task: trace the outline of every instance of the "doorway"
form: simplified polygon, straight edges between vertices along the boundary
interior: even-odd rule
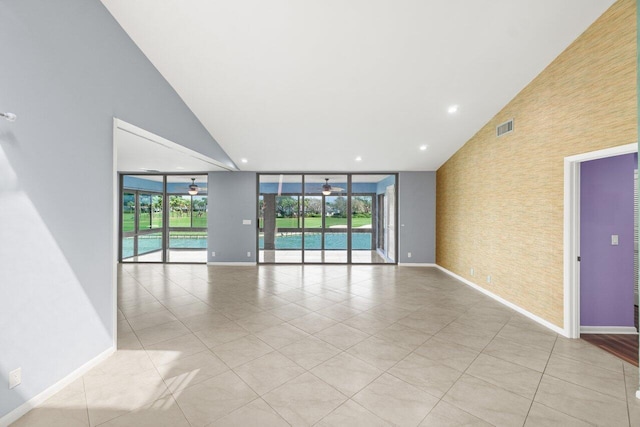
[[[582,154],[565,158],[564,251],[564,269],[565,335],[571,338],[581,338],[638,367],[638,351],[639,345],[637,329],[638,283],[637,269],[638,213],[637,205],[638,189],[637,182],[638,144],[630,144]]]

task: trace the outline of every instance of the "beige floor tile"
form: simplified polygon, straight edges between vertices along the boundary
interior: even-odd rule
[[[191,427],[181,410],[172,396],[166,396],[141,409],[129,412],[100,425],[100,427],[129,427],[133,426],[138,427]]]
[[[348,349],[346,352],[380,369],[384,370],[388,369],[394,365],[409,354],[410,350],[396,345],[392,342],[376,337],[371,337]]]
[[[340,323],[332,326],[314,334],[314,336],[340,349],[345,350],[362,341],[368,338],[369,335],[359,330]]]
[[[89,427],[89,421],[83,379],[80,378],[16,421],[12,426],[21,427]]]
[[[309,373],[305,373],[270,392],[263,396],[264,400],[273,408],[288,422],[293,425],[312,425],[323,418],[346,400],[345,396],[332,387]]]
[[[133,317],[128,317],[127,320],[131,327],[135,331],[139,331],[150,327],[155,326],[161,325],[178,319],[168,310],[164,310],[151,313],[141,315]]]
[[[623,368],[622,361],[618,358],[591,344],[585,341],[577,339],[569,339],[559,336],[553,348],[553,354],[567,358],[577,360],[584,363],[588,363],[602,368],[611,370],[617,373]]]
[[[216,355],[232,368],[239,366],[255,359],[275,350],[253,335],[248,335],[237,340],[226,343],[212,348],[212,349]]]
[[[316,426],[319,427],[339,427],[343,426],[356,427],[387,427],[391,425],[352,400],[347,400],[347,401],[320,421]]]
[[[181,317],[180,320],[184,325],[192,331],[195,332],[215,327],[222,324],[228,323],[229,319],[221,313],[216,311],[208,311],[204,313],[196,314],[185,317]]]
[[[364,312],[348,319],[342,323],[362,331],[368,334],[372,335],[377,333],[391,325],[393,322],[383,319],[381,319],[367,312]]]
[[[281,353],[295,362],[299,365],[306,369],[310,369],[329,359],[339,353],[341,350],[319,339],[312,336],[308,337],[300,340],[279,349]]]
[[[226,416],[210,424],[209,427],[286,427],[290,425],[281,417],[262,399],[257,399],[238,409]]]
[[[440,398],[445,394],[462,374],[461,372],[435,361],[426,358],[415,353],[412,353],[389,370],[388,373],[428,393],[433,396]]]
[[[137,374],[123,375],[110,374],[86,376],[84,378],[88,411],[91,425],[94,426],[105,422],[131,411],[146,407],[161,398],[167,396],[169,392],[161,377],[154,368]]]
[[[539,384],[542,374],[529,368],[484,354],[480,354],[476,360],[471,364],[465,373],[517,394],[530,400],[532,400]]]
[[[463,426],[476,427],[491,427],[492,425],[446,402],[440,401],[420,424],[420,427],[459,427]]]
[[[479,353],[478,351],[459,344],[454,343],[438,339],[437,337],[433,337],[415,350],[416,353],[427,358],[441,363],[452,368],[462,371],[466,370],[471,363],[475,360]]]
[[[616,372],[586,363],[558,356],[557,354],[553,354],[550,359],[544,374],[603,393],[622,400],[626,400],[625,380],[623,370]]]
[[[150,358],[144,350],[119,350],[113,354],[108,358],[85,374],[85,377],[109,375],[120,375],[137,374],[154,368],[154,366]]]
[[[489,383],[468,375],[463,375],[442,399],[446,402],[455,405],[460,409],[494,425],[515,426],[522,426],[531,404],[530,400]]]
[[[481,351],[491,342],[495,335],[491,333],[486,334],[480,331],[457,325],[450,324],[434,335],[438,339],[458,344],[479,351]]]
[[[290,304],[277,307],[268,311],[270,313],[280,318],[285,321],[290,321],[309,314],[313,312],[294,303],[290,303]]]
[[[346,320],[352,317],[361,313],[361,310],[358,310],[351,307],[346,306],[342,304],[334,304],[334,305],[327,307],[317,311],[317,313],[323,315],[332,319],[339,322]]]
[[[482,352],[491,356],[512,362],[540,372],[543,372],[552,352],[532,347],[527,346],[502,338],[496,337]]]
[[[558,411],[538,403],[534,402],[530,410],[526,420],[525,427],[546,427],[551,426],[574,427],[584,427],[593,426],[593,424],[580,420]]]
[[[145,347],[151,345],[155,344],[174,338],[191,333],[191,331],[184,326],[180,321],[176,320],[170,322],[136,331],[139,340]]]
[[[360,360],[346,353],[341,353],[309,371],[347,396],[351,396],[362,389],[383,373],[383,371]]]
[[[399,346],[405,347],[410,350],[413,350],[427,341],[432,336],[424,332],[419,331],[399,323],[395,323],[375,334],[375,336],[392,342]]]
[[[236,321],[239,325],[251,332],[256,333],[272,326],[275,326],[283,323],[283,320],[271,314],[262,312],[264,313],[257,313],[243,318]]]
[[[416,388],[411,385],[388,374],[384,374],[352,398],[355,401],[381,418],[395,425],[418,425],[424,418],[437,403],[438,399]]]
[[[143,349],[142,345],[138,339],[134,332],[128,332],[122,333],[118,330],[117,342],[117,346],[118,350],[141,350]]]
[[[524,329],[508,323],[497,335],[498,337],[512,341],[522,345],[538,348],[545,351],[550,351],[554,346],[558,335],[551,331],[536,329]]]
[[[311,313],[304,316],[294,319],[288,323],[310,334],[313,334],[329,327],[336,324],[337,322],[325,316],[315,313]]]
[[[277,352],[272,352],[245,364],[234,368],[235,373],[242,378],[258,395],[262,395],[304,373],[306,371],[291,360]]]
[[[234,322],[230,321],[206,329],[195,332],[195,335],[207,346],[211,348],[222,344],[236,340],[250,334],[248,331]]]
[[[258,397],[232,370],[182,390],[174,395],[181,409],[192,426],[204,426],[230,413],[256,399]]]
[[[184,357],[166,364],[157,366],[158,371],[164,380],[166,385],[172,393],[203,381],[229,370],[228,366],[224,363],[208,349],[199,353]]]
[[[626,403],[615,398],[547,375],[543,375],[538,391],[535,397],[535,401],[558,411],[587,422],[605,426],[624,426],[629,425],[628,412]]]
[[[207,347],[202,343],[200,339],[193,334],[188,334],[182,336],[164,341],[163,342],[146,347],[146,352],[151,360],[156,366],[161,365],[178,360],[185,357],[207,350]]]
[[[278,349],[285,346],[310,336],[307,333],[289,324],[285,323],[274,326],[268,328],[254,334],[263,341],[272,347]]]
[[[183,318],[190,317],[197,315],[211,313],[215,313],[215,310],[210,306],[204,302],[200,301],[194,303],[172,307],[171,306],[170,310],[177,318],[182,320]]]

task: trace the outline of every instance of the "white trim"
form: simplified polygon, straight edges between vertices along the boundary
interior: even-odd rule
[[[506,306],[512,309],[559,334],[566,336],[563,329],[528,311],[483,288],[480,286],[456,274],[439,265],[436,265],[437,268],[467,285],[479,291]]]
[[[255,262],[207,262],[208,267],[209,266],[255,266],[258,264]]]
[[[580,326],[580,334],[618,334],[639,335],[635,327],[625,326]]]
[[[112,145],[113,145],[113,156],[112,163],[113,167],[112,174],[113,196],[113,210],[112,219],[113,223],[112,254],[112,304],[113,318],[112,322],[113,332],[113,346],[117,349],[117,342],[118,330],[117,326],[118,322],[117,291],[117,273],[119,238],[119,217],[120,213],[119,204],[119,185],[117,163],[117,150],[116,135],[118,119],[114,117]]]
[[[564,258],[563,262],[564,316],[564,335],[570,338],[580,338],[580,281],[579,274],[580,270],[578,260],[580,244],[579,238],[580,216],[580,163],[586,161],[638,152],[638,143],[634,143],[570,156],[564,158],[564,217],[563,248]]]
[[[203,154],[171,141],[131,124],[116,118],[114,118],[114,127],[123,131],[136,135],[149,141],[162,146],[179,152],[228,171],[238,171],[239,169],[221,162]]]
[[[434,263],[398,263],[398,266],[405,267],[436,267],[438,266]]]
[[[4,416],[0,420],[0,427],[6,427],[19,419],[31,410],[45,401],[83,375],[110,356],[116,351],[116,347],[111,347],[106,350],[71,373],[50,387],[46,389]]]

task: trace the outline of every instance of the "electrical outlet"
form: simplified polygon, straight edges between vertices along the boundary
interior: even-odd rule
[[[491,283],[491,279],[492,281],[491,276],[492,275],[488,275],[487,278],[487,283]]]
[[[247,253],[247,257],[251,257],[251,253],[249,250]]]
[[[21,384],[21,368],[17,368],[9,373],[9,389],[13,389],[14,388]]]
[[[212,257],[215,257],[216,256],[216,252],[214,251],[212,251],[211,254]]]
[[[470,275],[473,276],[474,276],[474,268],[471,268],[470,271]]]
[[[412,253],[410,252],[408,252],[407,257],[410,258],[412,257]]]

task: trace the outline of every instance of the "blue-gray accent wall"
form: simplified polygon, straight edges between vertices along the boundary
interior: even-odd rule
[[[435,225],[436,183],[436,172],[399,172],[399,193],[398,197],[399,225],[398,237],[399,243],[399,263],[435,263]],[[408,251],[412,254],[411,258],[408,257]]]
[[[208,262],[256,262],[256,224],[257,210],[256,187],[256,172],[215,172],[209,173],[208,234]],[[243,224],[243,220],[251,220],[251,224],[247,225]],[[216,257],[212,257],[212,251],[216,253]],[[247,256],[247,252],[251,252],[251,256]]]
[[[0,385],[0,417],[10,412],[112,347],[115,322],[113,276],[115,251],[113,237],[115,215],[113,159],[113,117],[118,118],[213,158],[231,167],[233,163],[177,94],[136,46],[98,0],[0,0],[0,39],[4,40],[0,70],[0,110],[18,114],[17,122],[0,121]],[[22,367],[22,384],[11,390],[6,387],[8,371]]]

